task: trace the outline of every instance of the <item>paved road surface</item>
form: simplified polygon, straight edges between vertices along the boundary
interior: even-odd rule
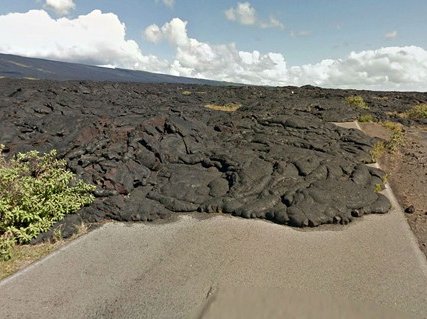
[[[214,299],[210,312],[222,312],[228,304],[221,296],[229,294],[230,289],[251,288],[255,297],[261,291],[261,299],[270,300],[275,296],[274,308],[301,309],[318,308],[328,312],[327,300],[331,300],[330,311],[364,308],[365,302],[393,312],[397,310],[407,314],[409,318],[422,318],[427,316],[427,265],[400,211],[395,209],[391,213],[381,216],[367,216],[347,226],[327,227],[314,230],[302,231],[259,220],[248,220],[220,215],[207,219],[198,219],[185,215],[175,222],[161,225],[112,223],[92,232],[35,265],[0,283],[0,318],[187,318],[196,314]],[[326,301],[313,307],[317,295],[325,296]],[[246,309],[252,302],[241,308]]]

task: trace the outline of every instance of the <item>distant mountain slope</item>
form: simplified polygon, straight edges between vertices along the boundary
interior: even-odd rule
[[[195,84],[224,85],[232,85],[232,83],[223,82],[192,78],[174,76],[170,75],[147,72],[122,69],[113,69],[87,65],[82,64],[62,62],[36,58],[31,58],[0,53],[0,77],[15,78],[43,79],[54,80],[84,80],[103,81],[126,82],[155,83],[172,83]]]

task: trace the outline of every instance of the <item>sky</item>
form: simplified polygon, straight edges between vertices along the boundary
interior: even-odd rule
[[[382,90],[427,91],[427,0],[263,0],[240,1],[216,0],[42,0],[0,0],[0,52],[26,56],[112,67],[116,67],[224,81],[277,86],[309,84],[324,87]]]

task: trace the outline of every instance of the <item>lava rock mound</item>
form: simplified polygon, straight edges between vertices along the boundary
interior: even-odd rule
[[[355,217],[371,213],[386,213],[390,208],[390,202],[384,196],[373,191],[385,175],[380,170],[367,166],[371,161],[370,151],[376,140],[356,130],[340,128],[326,121],[347,121],[357,118],[358,112],[345,104],[342,91],[305,88],[224,87],[72,82],[29,81],[1,79],[0,84],[0,143],[5,144],[8,154],[35,149],[43,152],[57,148],[59,156],[67,160],[69,168],[84,180],[97,186],[95,202],[78,213],[79,218],[67,217],[71,220],[97,222],[107,219],[123,221],[150,221],[181,212],[223,212],[247,218],[261,218],[297,227],[312,226],[328,223],[348,223]],[[239,103],[243,106],[235,112],[221,112],[208,109],[206,103],[224,104],[230,102]]]

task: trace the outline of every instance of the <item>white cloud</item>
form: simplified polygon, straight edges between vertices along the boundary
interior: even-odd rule
[[[57,14],[61,15],[65,15],[67,14],[75,8],[75,5],[74,0],[46,0],[45,6],[49,9],[50,9],[54,10]]]
[[[274,85],[299,85],[311,84],[325,87],[371,89],[378,90],[412,90],[427,91],[427,50],[414,46],[384,48],[351,53],[345,58],[333,60],[324,60],[318,63],[298,66],[288,66],[284,55],[280,53],[253,51],[240,51],[234,43],[214,45],[191,38],[187,31],[187,22],[176,18],[160,27],[154,24],[147,27],[144,33],[147,40],[153,42],[168,41],[176,55],[170,62],[151,55],[145,55],[135,41],[126,39],[126,28],[116,15],[95,10],[88,14],[79,16],[74,19],[64,18],[54,19],[43,10],[33,10],[26,13],[12,13],[0,16],[0,52],[28,56],[91,64],[167,73],[177,75],[253,84]],[[14,30],[13,34],[7,30]]]
[[[143,34],[146,40],[152,43],[159,43],[163,36],[161,31],[159,27],[157,25],[153,24],[149,26],[144,30]]]
[[[311,35],[312,33],[312,32],[307,30],[293,31],[293,30],[289,32],[290,36],[293,37],[307,37]]]
[[[414,90],[427,91],[427,51],[422,48],[414,46],[407,46],[405,47],[387,47],[376,50],[369,50],[358,52],[351,52],[345,59],[331,60],[325,60],[313,65],[296,66],[289,69],[289,75],[295,85],[312,84],[327,87],[352,88],[380,90]]]
[[[32,10],[25,13],[11,13],[4,15],[0,15],[0,52],[28,56],[99,65],[111,65],[134,69],[143,69],[155,71],[167,71],[167,63],[153,56],[143,55],[137,43],[132,40],[126,40],[126,27],[114,13],[103,13],[99,10],[95,10],[85,15],[78,16],[74,19],[65,18],[53,19],[45,10]],[[13,34],[7,30],[14,30]]]
[[[283,54],[271,52],[267,53],[239,51],[235,44],[211,45],[189,37],[186,30],[187,22],[176,18],[158,28],[161,33],[161,38],[167,39],[176,49],[176,55],[170,66],[170,72],[175,75],[187,76],[246,83],[251,84],[278,85],[299,85],[311,84],[325,87],[371,89],[378,90],[422,90],[427,91],[427,51],[422,48],[413,46],[401,47],[391,47],[350,53],[346,58],[334,60],[328,59],[315,64],[289,67]]]
[[[164,24],[161,29],[162,34],[170,43],[179,47],[184,47],[188,45],[191,39],[188,38],[187,33],[186,27],[187,25],[187,21],[183,21],[178,18],[174,18],[169,22]]]
[[[283,30],[285,28],[283,23],[281,22],[277,19],[271,16],[268,21],[264,22],[261,21],[259,24],[261,28],[278,28]]]
[[[156,0],[157,3],[161,1],[164,5],[170,8],[172,8],[174,6],[175,2],[175,0]]]
[[[225,11],[226,18],[230,20],[231,21],[236,21],[244,25],[253,25],[255,24],[257,20],[256,15],[256,11],[249,2],[245,2],[241,3],[239,1],[236,8],[232,7]]]
[[[206,78],[211,79],[239,82],[262,84],[271,84],[279,79],[285,80],[286,74],[286,63],[282,54],[272,53],[262,54],[257,51],[249,52],[239,51],[233,43],[229,44],[213,45],[189,37],[186,30],[187,22],[176,18],[160,27],[155,28],[160,30],[162,34],[161,38],[166,39],[171,45],[175,47],[176,53],[175,58],[170,65],[170,73],[175,75]]]
[[[385,38],[388,39],[394,39],[396,38],[398,34],[397,31],[394,30],[394,31],[389,32],[385,34]]]
[[[275,28],[284,29],[284,25],[278,20],[272,16],[266,21],[261,20],[257,17],[257,13],[254,7],[248,2],[238,2],[236,7],[231,7],[224,12],[227,19],[231,21],[239,23],[243,25],[256,25],[262,28]]]

